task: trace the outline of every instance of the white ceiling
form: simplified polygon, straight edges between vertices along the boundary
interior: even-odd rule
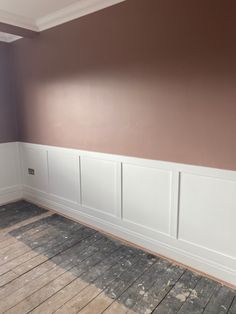
[[[38,0],[40,1],[34,0],[0,0],[0,8],[5,11],[12,14],[17,15],[24,17],[30,18],[34,20],[41,18],[58,10],[65,8],[65,7],[74,3],[78,1],[74,0]]]
[[[126,0],[0,0],[0,22],[5,23],[35,31],[41,31],[69,21],[90,13],[94,12],[118,3],[125,1]],[[0,32],[0,40],[3,40],[7,37],[9,42],[9,36],[2,36]]]

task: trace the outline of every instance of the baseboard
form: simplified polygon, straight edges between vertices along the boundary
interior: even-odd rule
[[[159,241],[139,233],[133,231],[126,227],[124,222],[118,219],[113,222],[92,216],[86,213],[86,208],[68,203],[66,206],[66,202],[61,202],[61,199],[33,189],[25,188],[23,192],[23,198],[28,201],[53,211],[57,213],[89,226],[95,229],[106,233],[148,251],[161,256],[207,276],[236,290],[236,271],[223,265],[201,257],[191,253],[183,249],[177,248],[176,241],[178,240],[172,239],[172,244]]]
[[[0,189],[0,204],[1,206],[6,204],[9,203],[17,201],[22,199],[23,198],[23,194],[22,185],[17,185],[19,186],[7,187],[9,188]]]

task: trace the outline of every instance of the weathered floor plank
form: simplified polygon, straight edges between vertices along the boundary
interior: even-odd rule
[[[53,256],[52,254],[57,254],[60,250],[59,245],[63,247],[64,246],[63,250],[65,250],[68,244],[69,247],[79,241],[82,235],[82,239],[85,233],[86,234],[85,227],[79,228],[76,232],[76,236],[69,231],[66,235],[62,236],[55,236],[55,239],[47,238],[47,233],[41,233],[41,238],[37,240],[37,246],[32,250],[25,252],[24,250],[19,253],[18,251],[19,256],[16,257],[9,260],[9,257],[0,267],[0,275],[5,274],[8,270],[13,270],[19,274],[23,273],[25,269],[22,264],[27,261],[29,261],[28,265],[27,272],[30,268],[30,265],[32,265],[32,258],[42,253],[44,254],[45,258],[49,258]],[[31,236],[33,243],[36,237]],[[0,249],[0,256],[5,257],[1,253]],[[26,243],[29,241],[27,239]],[[91,229],[89,232],[91,233]]]
[[[125,305],[128,309],[132,309],[139,300],[149,289],[155,282],[157,277],[161,276],[169,268],[170,264],[168,261],[159,259],[148,271],[144,272],[144,274],[116,300],[119,302],[115,302],[104,312],[107,313],[112,313],[116,312],[119,308],[119,304],[121,304]]]
[[[86,306],[78,312],[82,314],[90,314],[101,313],[105,311],[114,301],[116,299],[128,288],[146,271],[151,267],[156,260],[152,255],[151,257],[147,254],[142,255],[137,262],[138,263],[133,264],[133,267],[127,271],[121,274],[115,281],[110,284],[95,298]]]
[[[92,280],[94,283],[86,285],[86,288],[82,290],[82,292],[77,294],[73,297],[66,303],[56,312],[57,314],[68,313],[77,313],[79,309],[81,309],[106,288],[110,284],[123,273],[131,268],[138,260],[141,256],[137,252],[131,251],[127,251],[125,259],[118,263],[107,272],[106,272],[100,276],[94,281],[93,280],[96,275],[96,271],[89,274],[84,278],[86,282],[91,283]]]
[[[72,268],[68,271],[57,277],[48,284],[44,285],[43,287],[32,294],[32,284],[28,296],[19,303],[4,313],[24,313],[28,312],[33,309],[47,299],[52,295],[74,280],[90,267],[102,260],[108,257],[114,251],[118,249],[118,245],[117,244],[106,239],[102,239],[101,241],[98,241],[96,248],[98,247],[100,249],[88,256],[87,254],[88,250],[84,251],[84,254],[81,254],[79,259],[75,254],[75,262],[72,262]],[[38,287],[41,287],[40,281]],[[25,293],[24,297],[27,295]]]
[[[3,287],[0,291],[0,300],[5,297],[22,287],[29,282],[37,278],[56,267],[61,265],[65,259],[68,260],[73,258],[74,254],[78,254],[85,251],[87,255],[89,254],[91,245],[93,245],[95,241],[99,240],[102,237],[98,234],[91,233],[95,236],[89,237],[92,235],[84,233],[84,239],[80,241],[78,245],[76,245],[66,250],[52,258],[28,271],[27,271],[16,279]],[[92,247],[93,251],[95,249]]]
[[[150,313],[154,310],[170,291],[172,288],[181,277],[183,274],[185,270],[175,265],[171,265],[166,271],[166,272],[159,277],[154,284],[147,292],[147,293],[143,295],[141,299],[135,304],[134,308],[133,308],[135,312],[137,311],[141,313],[146,312],[146,313]]]
[[[84,288],[88,286],[104,274],[107,278],[109,272],[115,273],[117,268],[120,264],[125,263],[123,259],[128,259],[135,254],[134,250],[125,247],[121,247],[121,248],[112,253],[109,257],[104,259],[100,262],[94,265],[87,265],[88,267],[81,276],[79,276],[70,284],[66,286],[57,293],[50,298],[45,302],[35,309],[32,313],[36,314],[37,313],[45,313],[43,314],[51,313],[57,310],[64,305],[67,301],[71,300],[74,296],[81,292]]]
[[[34,217],[46,212],[45,210],[38,207],[34,205],[27,203],[25,204],[24,202],[19,205],[15,204],[16,205],[11,208],[11,204],[6,206],[6,210],[0,213],[0,229],[12,226],[17,223],[24,221],[26,219]],[[9,212],[10,210],[10,214],[9,216]]]
[[[45,212],[45,213],[35,216],[34,217],[25,219],[25,220],[15,224],[9,227],[3,228],[0,231],[0,242],[5,241],[5,240],[13,238],[13,236],[9,233],[15,230],[25,226],[30,225],[35,222],[39,220],[41,220],[48,217],[54,215],[50,212]]]
[[[71,255],[66,254],[65,256],[61,257],[61,261],[55,266],[51,269],[45,272],[34,280],[27,283],[22,287],[14,292],[10,295],[5,295],[5,297],[0,300],[0,313],[3,313],[23,300],[47,284],[63,274],[67,271],[75,271],[73,268],[74,266],[100,250],[105,250],[110,251],[113,243],[108,243],[107,239],[101,238],[96,246],[91,245],[85,250],[79,253],[80,247],[77,252],[77,250],[72,250]]]
[[[160,314],[164,313],[173,314],[178,312],[183,304],[187,299],[193,290],[200,279],[201,277],[195,273],[194,273],[190,271],[186,271],[170,292],[153,312],[155,314]]]
[[[20,265],[26,261],[41,253],[43,253],[46,257],[51,255],[53,247],[58,247],[58,245],[62,245],[67,243],[70,245],[75,243],[77,238],[81,238],[79,233],[82,233],[85,228],[78,224],[77,228],[71,227],[73,228],[68,228],[67,232],[63,231],[57,232],[52,228],[48,226],[48,228],[32,235],[29,238],[27,234],[27,236],[20,239],[25,246],[20,252],[19,248],[15,257],[10,254],[6,255],[3,254],[2,250],[0,250],[0,256],[2,256],[2,263],[0,266],[0,275]],[[26,246],[26,252],[24,251]],[[17,271],[16,269],[13,271]]]
[[[158,314],[198,314],[202,313],[209,314],[236,314],[236,291],[221,285],[209,279],[175,265],[167,261],[121,243],[89,228],[24,201],[0,206],[0,313],[17,314],[31,313],[36,314],[68,314],[78,313],[83,314],[146,314],[151,313]]]
[[[228,314],[235,314],[236,312],[236,296],[234,296],[234,298],[228,312]]]
[[[202,278],[198,283],[189,296],[186,301],[181,308],[178,313],[184,314],[191,313],[195,314],[196,313],[202,313],[207,305],[212,295],[216,292],[220,285],[217,283],[207,278]]]
[[[226,287],[221,286],[212,296],[210,300],[203,313],[206,314],[216,313],[220,314],[224,314],[228,312],[231,305],[233,301],[235,294],[235,293],[233,290]]]

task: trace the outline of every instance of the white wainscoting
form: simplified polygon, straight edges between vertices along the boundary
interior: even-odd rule
[[[79,183],[79,161],[77,157],[74,153],[63,151],[59,151],[49,150],[47,151],[48,157],[48,177],[47,177],[49,185],[49,193],[75,203],[80,202]]]
[[[154,231],[161,232],[167,235],[170,235],[171,194],[171,171],[163,171],[159,169],[133,165],[123,163],[123,219],[128,221],[153,230]]]
[[[118,212],[117,199],[117,164],[115,161],[105,160],[82,156],[80,157],[81,189],[81,203],[82,207],[86,208],[90,208],[96,211],[97,210],[111,216],[116,216]]]
[[[80,221],[86,223],[160,254],[192,267],[236,286],[236,230],[235,226],[236,218],[236,172],[224,170],[136,158],[48,146],[24,143],[20,143],[21,160],[24,198],[28,200],[53,209]],[[35,175],[28,175],[28,168],[35,169]]]
[[[19,144],[14,142],[12,143],[1,143],[0,146],[0,205],[13,201],[23,198],[22,190],[20,172]]]
[[[234,238],[236,241],[236,229],[235,225],[236,219],[236,181],[209,177],[200,175],[194,175],[186,173],[181,173],[180,196],[179,235],[179,239],[188,241],[188,242],[205,247],[205,248],[220,252],[228,256],[236,258],[236,245],[231,245]]]

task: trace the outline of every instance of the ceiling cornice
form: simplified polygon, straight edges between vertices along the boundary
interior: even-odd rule
[[[40,33],[24,28],[10,24],[5,24],[7,23],[0,22],[0,31],[3,33],[16,36],[21,37],[33,37]]]
[[[72,5],[68,6],[61,10],[57,11],[54,13],[37,20],[36,23],[38,30],[41,31],[51,28],[64,23],[78,18],[86,15],[100,10],[113,5],[126,1],[127,0],[80,0],[80,1]]]
[[[39,31],[39,30],[34,20],[29,18],[24,17],[6,12],[7,11],[0,10],[0,22],[15,26],[23,28],[34,31]]]
[[[0,23],[14,26],[35,32],[39,32],[56,26],[78,18],[86,15],[100,10],[113,5],[126,1],[127,0],[80,0],[72,5],[66,7],[51,14],[45,16],[37,20],[9,13],[3,10],[0,10]],[[14,41],[14,36],[4,37],[10,41]],[[15,35],[19,35],[17,32]],[[11,33],[14,34],[14,32]]]
[[[2,30],[0,27],[0,32],[2,31],[0,38],[0,41],[12,42],[22,37],[29,37],[33,34],[62,24],[86,15],[103,9],[110,6],[126,1],[127,0],[79,0],[74,4],[66,7],[51,14],[45,16],[37,20],[18,15],[12,14],[3,10],[0,10],[0,26],[2,26]],[[4,36],[4,32],[6,33]]]

